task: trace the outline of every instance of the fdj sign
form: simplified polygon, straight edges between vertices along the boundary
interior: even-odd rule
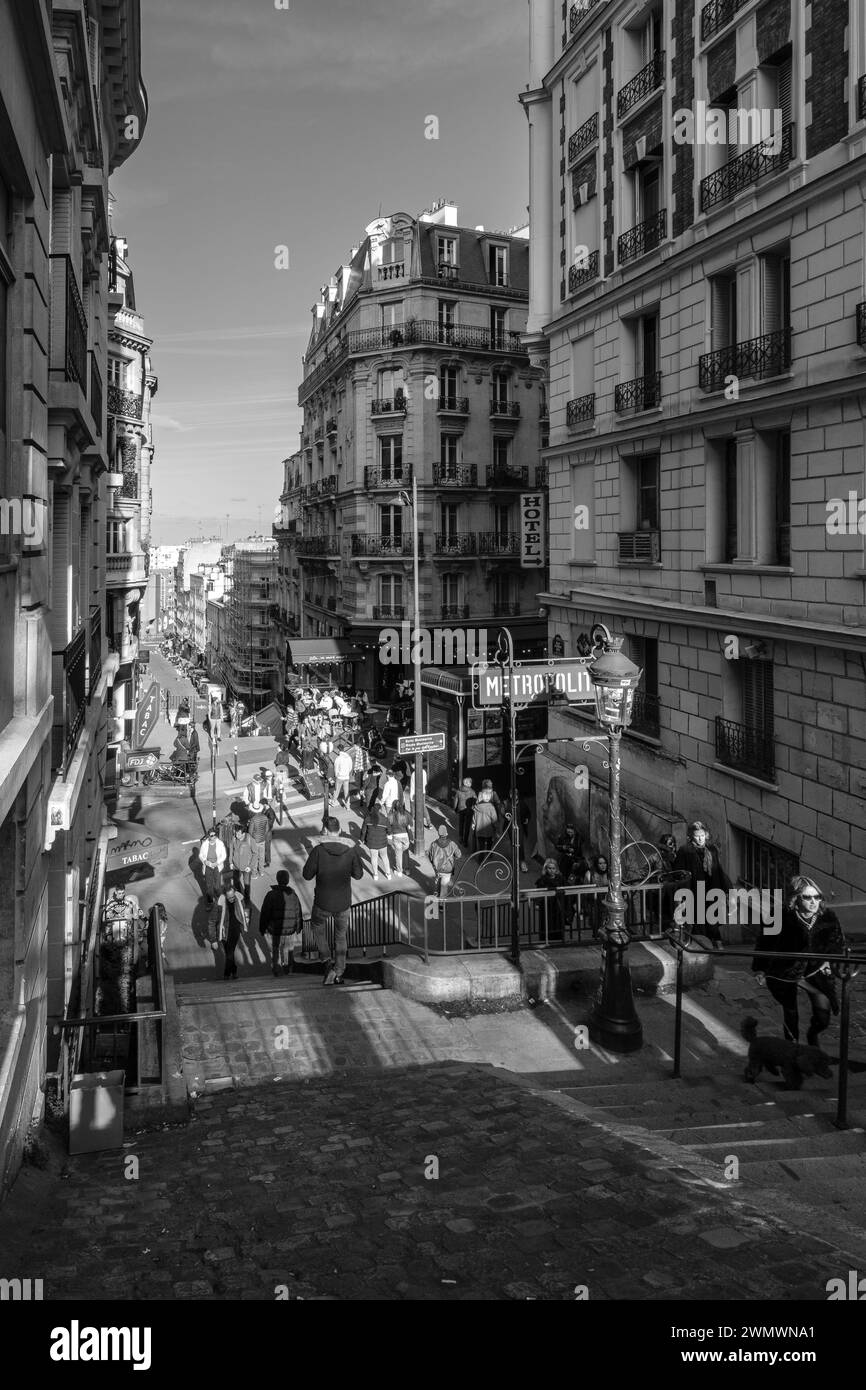
[[[587,667],[590,659],[571,658],[562,662],[528,663],[514,667],[510,676],[499,667],[479,665],[473,668],[473,707],[501,706],[508,695],[516,705],[535,703],[547,703],[552,694],[564,697],[568,702],[578,704],[594,704],[594,694]]]

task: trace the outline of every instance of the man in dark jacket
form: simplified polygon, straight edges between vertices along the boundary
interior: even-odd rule
[[[782,913],[781,930],[775,933],[762,932],[757,942],[752,967],[759,984],[766,984],[769,991],[782,1007],[784,1037],[799,1042],[798,998],[800,990],[808,997],[812,1015],[807,1037],[808,1045],[816,1045],[819,1034],[829,1026],[831,1012],[838,1013],[834,981],[841,969],[839,963],[829,964],[823,956],[843,954],[846,943],[838,918],[832,910],[825,908],[823,895],[813,879],[799,874],[791,880],[786,906]],[[785,952],[815,952],[813,959],[793,959]]]
[[[311,922],[316,938],[320,958],[324,963],[323,985],[343,984],[347,953],[347,943],[352,890],[350,881],[362,879],[363,865],[356,845],[346,843],[337,818],[332,816],[328,820],[326,833],[319,844],[310,854],[302,872],[305,880],[316,880]],[[334,916],[336,962],[331,958],[327,932],[327,916]]]
[[[718,852],[715,847],[709,844],[709,832],[703,823],[695,822],[688,826],[688,839],[678,850],[674,863],[675,869],[688,871],[690,878],[689,888],[692,894],[692,902],[697,903],[697,884],[702,881],[705,885],[705,893],[719,888],[727,895],[731,889],[731,882],[721,865]],[[701,933],[707,936],[715,949],[721,949],[722,937],[716,922],[695,923],[700,929]]]
[[[291,936],[302,929],[302,910],[298,896],[291,887],[289,873],[282,869],[277,872],[276,883],[267,893],[261,907],[259,927],[260,933],[271,936],[271,956],[272,972],[274,976],[280,976],[280,950],[282,938]],[[289,959],[284,968],[285,973],[291,973],[293,963],[289,953]]]

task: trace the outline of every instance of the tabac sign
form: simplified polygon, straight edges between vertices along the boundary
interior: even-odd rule
[[[544,569],[546,561],[545,512],[545,497],[544,492],[520,494],[521,568]]]
[[[472,669],[472,702],[474,708],[501,706],[508,696],[515,705],[546,704],[559,698],[574,704],[594,705],[595,699],[588,669],[592,657],[582,658],[568,658],[561,661],[529,662],[514,665],[511,671],[496,665],[476,664]]]

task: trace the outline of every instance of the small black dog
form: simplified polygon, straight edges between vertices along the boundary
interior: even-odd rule
[[[778,1076],[781,1071],[787,1086],[793,1089],[801,1089],[804,1076],[816,1075],[825,1079],[832,1079],[831,1060],[819,1047],[799,1044],[783,1038],[759,1036],[757,1032],[757,1020],[749,1016],[743,1022],[741,1030],[743,1036],[749,1043],[748,1064],[743,1075],[747,1081],[754,1083],[764,1068],[773,1076]]]

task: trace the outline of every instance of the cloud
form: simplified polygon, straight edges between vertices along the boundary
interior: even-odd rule
[[[156,413],[152,413],[151,418],[151,422],[155,430],[170,430],[184,433],[189,432],[190,427],[183,424],[171,416]]]

